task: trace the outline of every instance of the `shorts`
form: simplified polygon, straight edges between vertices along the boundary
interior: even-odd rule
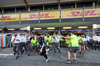
[[[48,44],[50,45],[54,45],[56,43],[54,42],[50,43]]]
[[[26,45],[30,45],[30,41],[28,41],[27,40]]]
[[[71,52],[77,53],[75,52],[80,48],[78,47],[68,47],[68,51]]]
[[[84,41],[84,45],[87,45],[88,44],[87,41]]]
[[[84,46],[84,44],[83,43],[79,43],[79,45]]]
[[[60,44],[65,44],[67,42],[65,41],[60,41]]]

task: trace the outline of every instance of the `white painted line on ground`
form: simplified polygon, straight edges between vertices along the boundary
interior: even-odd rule
[[[1,55],[14,55],[12,54],[0,54]]]
[[[0,56],[4,56],[5,57],[9,56],[13,56],[12,52],[11,54],[0,54]]]

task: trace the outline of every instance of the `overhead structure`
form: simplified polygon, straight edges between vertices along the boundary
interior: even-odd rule
[[[45,4],[54,3],[58,3],[58,5],[60,1],[60,3],[65,2],[80,2],[85,1],[83,2],[90,1],[94,1],[92,0],[59,0],[61,1],[57,0],[1,0],[0,3],[0,7],[8,7],[21,6],[32,5]]]

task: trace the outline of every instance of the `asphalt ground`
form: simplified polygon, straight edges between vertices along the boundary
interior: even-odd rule
[[[21,56],[20,57],[18,60],[15,60],[16,56],[13,55],[13,53],[12,48],[6,48],[4,49],[0,48],[0,66],[100,66],[100,48],[99,48],[96,50],[84,51],[82,55],[79,54],[79,51],[77,51],[77,59],[78,63],[77,64],[73,63],[73,60],[71,64],[66,64],[67,56],[67,52],[66,48],[61,48],[61,53],[57,53],[56,56],[53,52],[53,50],[49,51],[48,58],[49,56],[49,60],[46,64],[45,59],[44,57],[39,55],[35,52],[33,51],[29,57],[27,56],[27,52],[25,55]],[[71,59],[72,61],[74,57],[72,56],[74,55],[71,55]]]

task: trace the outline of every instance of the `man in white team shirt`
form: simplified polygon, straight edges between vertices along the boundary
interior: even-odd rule
[[[21,41],[20,39],[21,47],[20,46],[21,51],[22,55],[24,51],[25,52],[27,51],[26,46],[26,41],[27,43],[26,36],[23,34],[22,33],[20,37]],[[24,46],[24,50],[23,49]]]
[[[92,39],[88,36],[86,36],[88,42],[89,41]]]
[[[14,37],[13,35],[11,42],[13,45],[13,51],[15,56],[17,53],[16,60],[19,58],[20,44],[20,35],[19,37],[17,33],[14,33]]]
[[[98,36],[98,44],[100,48],[100,36]]]
[[[94,47],[96,51],[96,47],[96,46],[98,42],[98,37],[95,33],[92,38],[93,40],[93,45],[92,49],[94,49]]]
[[[53,37],[53,38],[55,42],[53,46],[54,50],[54,54],[56,54],[56,47],[59,52],[60,54],[61,52],[59,47],[58,49],[59,46],[60,38],[57,37],[59,36],[57,36]]]

